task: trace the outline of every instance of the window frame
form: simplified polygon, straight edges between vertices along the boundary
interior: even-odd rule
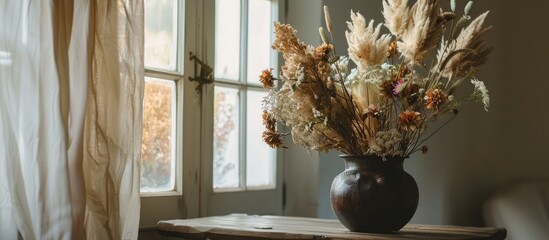
[[[180,54],[176,58],[176,71],[161,71],[150,68],[145,71],[145,76],[168,76],[176,81],[176,112],[176,158],[179,164],[176,163],[176,182],[177,190],[167,193],[141,194],[140,221],[139,225],[140,231],[155,231],[157,222],[164,219],[196,218],[201,216],[200,184],[202,175],[202,164],[200,160],[202,156],[202,140],[196,141],[202,138],[201,131],[201,122],[203,118],[201,114],[195,114],[202,112],[200,95],[195,90],[196,84],[187,79],[195,74],[194,62],[190,59],[188,53],[192,52],[198,56],[205,54],[201,44],[206,36],[197,33],[202,31],[204,23],[204,15],[205,3],[198,0],[177,0],[178,6],[178,28],[177,50]]]
[[[215,52],[214,41],[215,32],[211,30],[215,23],[212,10],[215,9],[215,0],[178,0],[178,50],[180,54],[177,60],[178,71],[160,71],[156,69],[149,68],[145,72],[145,76],[157,77],[159,73],[177,80],[176,87],[177,107],[176,156],[181,163],[175,167],[180,177],[175,180],[181,185],[180,194],[148,194],[141,196],[140,231],[155,231],[156,224],[159,220],[203,217],[214,214],[221,214],[219,210],[234,212],[242,212],[262,214],[282,214],[283,180],[283,155],[281,150],[276,150],[275,181],[276,189],[268,189],[261,191],[250,191],[215,193],[216,196],[222,196],[222,200],[236,200],[231,196],[240,195],[239,199],[255,199],[260,201],[242,205],[241,200],[232,201],[229,205],[219,204],[213,195],[213,180],[212,176],[213,152],[213,144],[212,137],[206,137],[211,131],[208,126],[213,124],[213,84],[202,86],[200,95],[196,92],[197,83],[188,80],[196,75],[195,62],[189,58],[189,52],[193,53],[206,63],[212,66]],[[271,0],[273,7],[273,16],[283,19],[284,1],[276,0]],[[272,64],[278,64],[279,58],[278,53],[271,53],[271,59]],[[270,66],[274,68],[273,74],[277,74],[276,66]],[[258,199],[269,199],[267,203]]]
[[[183,193],[183,167],[183,150],[180,146],[183,141],[183,130],[184,132],[182,117],[183,119],[184,103],[183,90],[185,63],[184,59],[185,41],[181,40],[185,38],[185,1],[173,0],[173,2],[177,5],[174,10],[174,14],[177,14],[176,26],[172,29],[176,31],[176,35],[175,39],[176,43],[175,70],[169,70],[144,66],[144,77],[150,77],[175,82],[175,95],[171,97],[175,97],[175,109],[171,112],[175,112],[175,116],[172,127],[172,136],[175,136],[175,141],[171,145],[174,149],[171,150],[175,162],[172,166],[175,175],[174,180],[174,190],[155,192],[140,192],[140,196],[143,198],[154,197],[181,196]]]
[[[241,5],[240,14],[240,50],[239,57],[240,63],[239,76],[238,80],[234,80],[219,78],[214,76],[214,81],[212,85],[227,88],[237,89],[239,93],[239,149],[239,187],[225,188],[215,188],[213,184],[214,172],[210,173],[212,178],[210,188],[213,193],[227,193],[252,191],[273,190],[279,187],[278,178],[280,178],[279,171],[277,166],[281,156],[276,149],[270,152],[274,160],[274,165],[272,171],[272,184],[264,186],[247,186],[247,158],[246,154],[247,146],[247,116],[248,90],[268,93],[270,91],[264,88],[260,83],[250,83],[247,78],[248,58],[248,27],[249,15],[248,8],[250,0],[240,0]],[[270,22],[279,21],[281,17],[279,0],[268,0],[271,4],[271,18]],[[270,60],[271,66],[265,66],[273,69],[273,74],[277,74],[278,64],[278,53],[271,49],[270,54]],[[270,42],[272,43],[274,39],[274,32],[271,31]],[[212,146],[212,163],[214,155]],[[216,0],[213,0],[213,4],[216,5]],[[212,95],[216,91],[212,90]],[[259,77],[260,72],[256,73]],[[212,115],[212,123],[213,121],[213,113]]]
[[[203,136],[201,156],[201,173],[202,175],[200,185],[201,189],[200,194],[200,216],[205,216],[220,215],[238,212],[239,213],[270,215],[278,215],[283,214],[284,196],[283,192],[284,170],[284,163],[283,159],[286,154],[283,150],[278,149],[276,159],[276,188],[257,191],[250,190],[233,192],[213,192],[213,185],[213,109],[214,93],[214,86],[211,84],[202,89],[204,93],[202,100],[204,107],[202,113],[202,118],[205,123],[201,131],[201,135]],[[209,40],[215,38],[215,20],[211,17],[209,18],[204,18],[205,34],[208,40],[207,45],[208,49],[215,49],[214,42]],[[272,11],[279,20],[284,20],[284,1],[278,0],[271,0],[274,7]],[[211,16],[215,15],[215,0],[204,0],[205,4],[204,12],[205,16]],[[279,55],[275,53],[273,65],[280,63]],[[208,51],[207,59],[214,59],[214,51]],[[272,74],[277,74],[274,70]]]

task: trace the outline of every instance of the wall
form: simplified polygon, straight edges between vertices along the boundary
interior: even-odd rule
[[[291,137],[286,137],[286,144],[289,148],[284,150],[284,176],[285,198],[284,215],[291,216],[316,217],[317,205],[317,191],[318,153],[314,152],[309,154],[301,147],[292,144]],[[294,0],[292,1],[286,1],[286,17],[285,22],[290,24],[297,29],[299,38],[304,42],[317,45],[321,42],[318,33],[318,25],[323,16],[321,12],[313,9],[322,9],[322,2],[317,0]]]
[[[545,30],[549,23],[549,19],[544,17],[549,6],[549,2],[532,0],[510,1],[483,0],[475,2],[472,15],[476,16],[486,10],[491,10],[486,24],[495,26],[487,36],[488,44],[494,47],[487,64],[481,67],[477,75],[489,88],[492,102],[488,114],[477,104],[469,104],[454,121],[428,141],[429,151],[427,155],[415,154],[405,164],[405,169],[415,177],[420,189],[420,202],[412,223],[437,224],[482,225],[481,211],[483,202],[501,187],[511,182],[527,179],[549,178],[549,164],[547,144],[549,113],[547,109],[549,82],[544,70],[549,63],[545,54],[549,54],[549,31]],[[335,0],[326,0],[322,2],[330,7],[336,33],[335,43],[339,46],[338,54],[345,53],[346,44],[343,33],[350,9],[359,10],[367,18],[374,18],[377,23],[382,21],[381,8],[381,1]],[[334,176],[343,169],[343,163],[337,157],[338,153],[320,154],[319,160],[318,189],[319,208],[317,212],[319,217],[333,217],[328,199],[329,187]],[[459,10],[463,7],[466,1],[458,1]],[[441,1],[445,9],[449,9],[447,1]]]

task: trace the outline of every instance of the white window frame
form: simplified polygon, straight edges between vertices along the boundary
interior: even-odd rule
[[[145,68],[145,77],[155,77],[174,80],[176,84],[176,125],[175,157],[176,161],[175,168],[175,187],[174,191],[152,193],[141,193],[140,231],[155,231],[158,220],[199,217],[200,149],[200,141],[195,141],[201,138],[200,129],[201,115],[196,113],[201,113],[200,100],[195,90],[195,83],[187,80],[194,75],[194,62],[189,59],[189,52],[194,52],[198,57],[202,54],[199,44],[203,37],[198,34],[203,27],[203,6],[200,0],[178,0],[177,41],[176,71],[169,71],[151,68]]]
[[[171,143],[172,151],[172,158],[174,156],[175,164],[171,166],[175,169],[174,189],[169,191],[159,192],[144,192],[140,193],[141,197],[177,196],[182,194],[182,172],[183,154],[182,150],[179,146],[183,139],[183,122],[182,120],[184,107],[183,96],[183,86],[185,78],[183,71],[184,71],[184,42],[179,40],[184,38],[185,28],[185,23],[184,19],[185,15],[185,7],[184,1],[174,1],[178,4],[174,11],[177,15],[176,26],[173,27],[177,34],[176,39],[176,46],[175,69],[174,71],[145,66],[144,76],[147,77],[160,78],[158,79],[173,81],[175,84],[175,96],[175,107],[172,111],[175,115],[175,124],[172,125],[172,136],[175,136],[175,142]]]
[[[200,216],[222,215],[232,213],[280,215],[283,213],[283,174],[284,164],[283,160],[284,150],[277,150],[276,156],[275,189],[251,190],[253,189],[234,191],[214,191],[213,186],[213,120],[214,84],[210,84],[204,88],[202,101],[204,106],[202,117],[204,124],[202,130],[203,139],[201,143],[202,145],[201,170],[202,176],[200,184],[201,185],[200,198]],[[208,59],[214,59],[214,50],[215,41],[211,41],[215,38],[215,19],[211,17],[204,19],[205,29],[208,49]],[[278,19],[282,19],[284,6],[284,1],[278,0],[271,0],[274,5],[273,12]],[[206,2],[205,11],[205,16],[215,16],[215,0],[203,0]],[[273,52],[274,64],[279,62],[278,54]],[[274,68],[273,74],[277,74],[276,70],[277,66],[265,66]],[[241,186],[245,183],[241,182]]]
[[[168,78],[176,80],[177,93],[176,156],[178,163],[176,167],[176,191],[159,194],[142,194],[141,201],[140,228],[142,231],[155,230],[156,224],[159,220],[204,217],[212,213],[208,208],[214,206],[233,212],[247,212],[232,209],[216,204],[210,198],[213,191],[212,165],[213,161],[213,136],[205,136],[211,132],[207,127],[213,125],[213,84],[203,86],[201,96],[195,91],[197,83],[189,81],[189,77],[195,77],[195,62],[190,60],[188,53],[192,52],[207,64],[213,66],[214,54],[214,33],[211,29],[215,22],[213,9],[215,5],[215,0],[179,0],[178,8],[179,12],[178,27],[178,46],[177,71],[163,71],[156,69],[145,69],[145,76]],[[272,199],[273,195],[278,198],[275,203],[265,205],[260,202],[249,204],[243,207],[259,213],[276,214],[282,214],[282,154],[277,150],[276,159],[277,163],[275,175],[275,189],[249,189],[238,192],[230,192],[218,193],[227,196],[237,194],[245,194],[245,199],[256,199],[257,195],[261,199]],[[283,1],[273,0],[275,6],[273,10],[274,16],[282,16],[280,11]],[[278,62],[278,54],[271,54],[273,64]],[[276,74],[277,66],[269,66],[274,68],[273,74]],[[267,209],[260,213],[258,209]],[[240,172],[245,174],[245,168]]]
[[[267,186],[247,186],[246,166],[247,162],[246,152],[247,142],[246,136],[247,130],[247,126],[246,122],[247,118],[247,90],[254,90],[268,93],[268,90],[264,89],[261,84],[255,83],[249,83],[247,74],[248,60],[248,16],[248,2],[251,0],[241,0],[240,53],[240,74],[238,80],[230,80],[215,77],[213,85],[216,86],[230,88],[238,90],[240,94],[239,99],[240,103],[239,108],[239,167],[239,187],[233,188],[214,188],[212,179],[211,187],[213,192],[217,193],[230,192],[257,191],[258,190],[271,190],[276,188],[279,177],[276,164],[280,160],[277,151],[272,151],[272,156],[275,161],[272,184]],[[272,8],[271,11],[271,22],[278,21],[279,17],[279,0],[270,0]],[[267,68],[273,68],[275,75],[278,68],[278,54],[273,50],[271,50],[270,57],[271,66],[264,66]],[[274,33],[272,32],[270,38],[272,43],[274,39]],[[258,72],[257,77],[262,73]],[[260,118],[256,121],[262,121]],[[213,160],[213,152],[212,154],[212,162]],[[213,1],[215,5],[215,0]]]

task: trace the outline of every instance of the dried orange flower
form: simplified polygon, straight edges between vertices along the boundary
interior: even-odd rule
[[[263,133],[262,135],[263,139],[267,144],[273,148],[277,148],[282,147],[284,143],[281,138],[282,135],[276,131],[276,120],[273,119],[267,111],[263,111],[262,117],[263,119],[263,123],[266,129]]]
[[[427,109],[433,109],[433,108],[438,110],[440,106],[446,102],[447,98],[447,96],[442,90],[438,89],[429,89],[425,94],[425,98],[426,102],[425,104]]]
[[[392,56],[397,54],[397,42],[395,41],[391,41],[389,45],[389,50],[387,54],[387,57],[392,57]]]
[[[272,74],[272,68],[270,68],[262,71],[261,75],[259,77],[260,82],[262,83],[264,88],[273,88],[274,86],[274,79],[275,79]]]
[[[281,138],[281,134],[277,132],[268,130],[265,130],[262,135],[264,142],[266,142],[270,147],[275,148],[284,147],[283,145],[284,143]]]
[[[270,117],[269,113],[267,111],[263,111],[262,117],[263,119],[263,123],[267,130],[275,131],[276,121]]]
[[[410,111],[406,110],[408,111],[401,112],[399,116],[398,122],[399,124],[404,130],[409,131],[415,131],[418,127],[419,124],[421,120],[420,112]]]
[[[323,43],[323,44],[317,47],[315,53],[315,58],[322,61],[328,61],[329,59],[329,55],[333,48],[333,46],[334,45],[330,44]]]

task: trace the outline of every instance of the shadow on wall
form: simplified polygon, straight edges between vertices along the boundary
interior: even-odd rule
[[[334,178],[345,169],[345,165],[343,161],[339,157],[339,152],[333,151],[326,154],[320,154],[319,160],[319,164],[318,191],[318,203],[319,207],[317,211],[318,218],[330,218],[335,219],[337,218],[331,207],[330,198],[330,187]]]

